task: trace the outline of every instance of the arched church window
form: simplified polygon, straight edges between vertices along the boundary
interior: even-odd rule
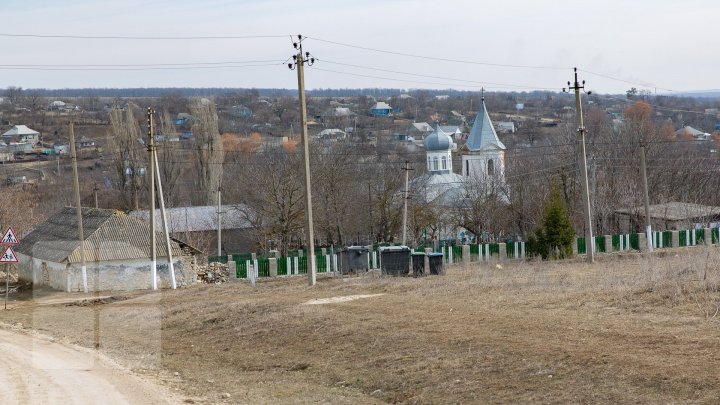
[[[429,172],[430,171],[432,170],[432,158],[428,157],[428,164],[427,168]]]
[[[447,170],[447,159],[444,155],[442,158],[442,170]]]
[[[435,157],[433,159],[433,170],[437,171],[438,169],[439,171],[438,166],[438,159],[439,158]]]
[[[495,171],[494,168],[494,163],[492,159],[489,159],[487,163],[487,171],[489,176],[493,176]]]
[[[469,164],[469,160],[466,160],[466,176],[470,176]]]

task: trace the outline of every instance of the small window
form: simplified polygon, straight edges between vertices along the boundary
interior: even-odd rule
[[[470,176],[469,164],[469,160],[466,160],[466,176]]]
[[[487,171],[489,176],[493,176],[495,171],[494,168],[494,163],[492,159],[489,159],[487,165]]]
[[[444,155],[442,158],[442,170],[447,170],[447,159]]]
[[[429,172],[430,171],[432,170],[432,160],[429,156],[428,158],[428,164],[427,168]]]
[[[433,170],[437,171],[438,169],[439,171],[438,166],[438,159],[439,158],[435,157],[433,159]]]

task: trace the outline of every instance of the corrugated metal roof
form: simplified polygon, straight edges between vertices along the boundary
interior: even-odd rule
[[[24,125],[15,125],[14,127],[7,131],[1,136],[5,137],[9,137],[23,135],[35,135],[40,133],[36,131],[31,129]]]
[[[649,208],[651,218],[674,221],[692,220],[706,218],[714,218],[720,216],[720,207],[714,206],[707,206],[693,203],[675,202],[669,202],[660,204],[650,205]],[[643,205],[634,208],[615,210],[616,213],[629,215],[636,214],[644,217],[645,213]]]
[[[193,206],[189,207],[183,207],[167,208],[166,213],[169,231],[173,233],[208,231],[217,230],[217,206]],[[251,224],[240,214],[246,207],[242,205],[221,205],[221,211],[223,212],[221,220],[222,229],[246,229],[251,227]],[[138,210],[130,213],[129,215],[134,218],[149,222],[149,210]],[[162,220],[160,210],[156,210],[156,226],[162,227]]]
[[[121,211],[91,208],[82,208],[83,228],[85,239],[85,254],[87,262],[119,260],[142,259],[150,257],[150,225],[138,219],[130,217]],[[76,211],[75,207],[66,207],[36,227],[27,235],[23,237],[16,250],[20,253],[46,261],[80,263],[80,244],[78,234]],[[163,233],[156,230],[156,250],[158,258],[168,257]],[[172,241],[172,246],[174,255],[180,255],[182,252],[177,242]]]

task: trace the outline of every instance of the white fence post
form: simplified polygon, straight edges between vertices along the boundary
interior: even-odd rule
[[[300,257],[296,256],[292,259],[294,259],[294,274],[297,275],[299,274],[299,258]]]
[[[516,260],[519,256],[518,245],[519,245],[517,241],[515,242],[514,243],[514,255],[513,255]]]
[[[289,257],[287,257],[286,260],[286,275],[288,276],[292,275],[292,266],[291,261]]]
[[[694,247],[697,243],[696,236],[696,229],[693,228],[692,231],[692,244]]]
[[[523,241],[524,242],[520,242],[521,254],[520,258],[521,257],[523,260],[526,256],[525,247],[525,242]]]
[[[485,261],[489,262],[490,260],[490,254],[489,243],[486,243],[485,246]]]
[[[249,279],[251,278],[251,271],[252,265],[250,260],[246,260],[246,278]]]

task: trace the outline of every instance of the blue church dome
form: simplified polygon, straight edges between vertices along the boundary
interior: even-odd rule
[[[452,149],[453,143],[454,143],[452,139],[448,134],[441,130],[438,126],[430,135],[426,137],[424,141],[424,145],[427,151],[444,151]]]

